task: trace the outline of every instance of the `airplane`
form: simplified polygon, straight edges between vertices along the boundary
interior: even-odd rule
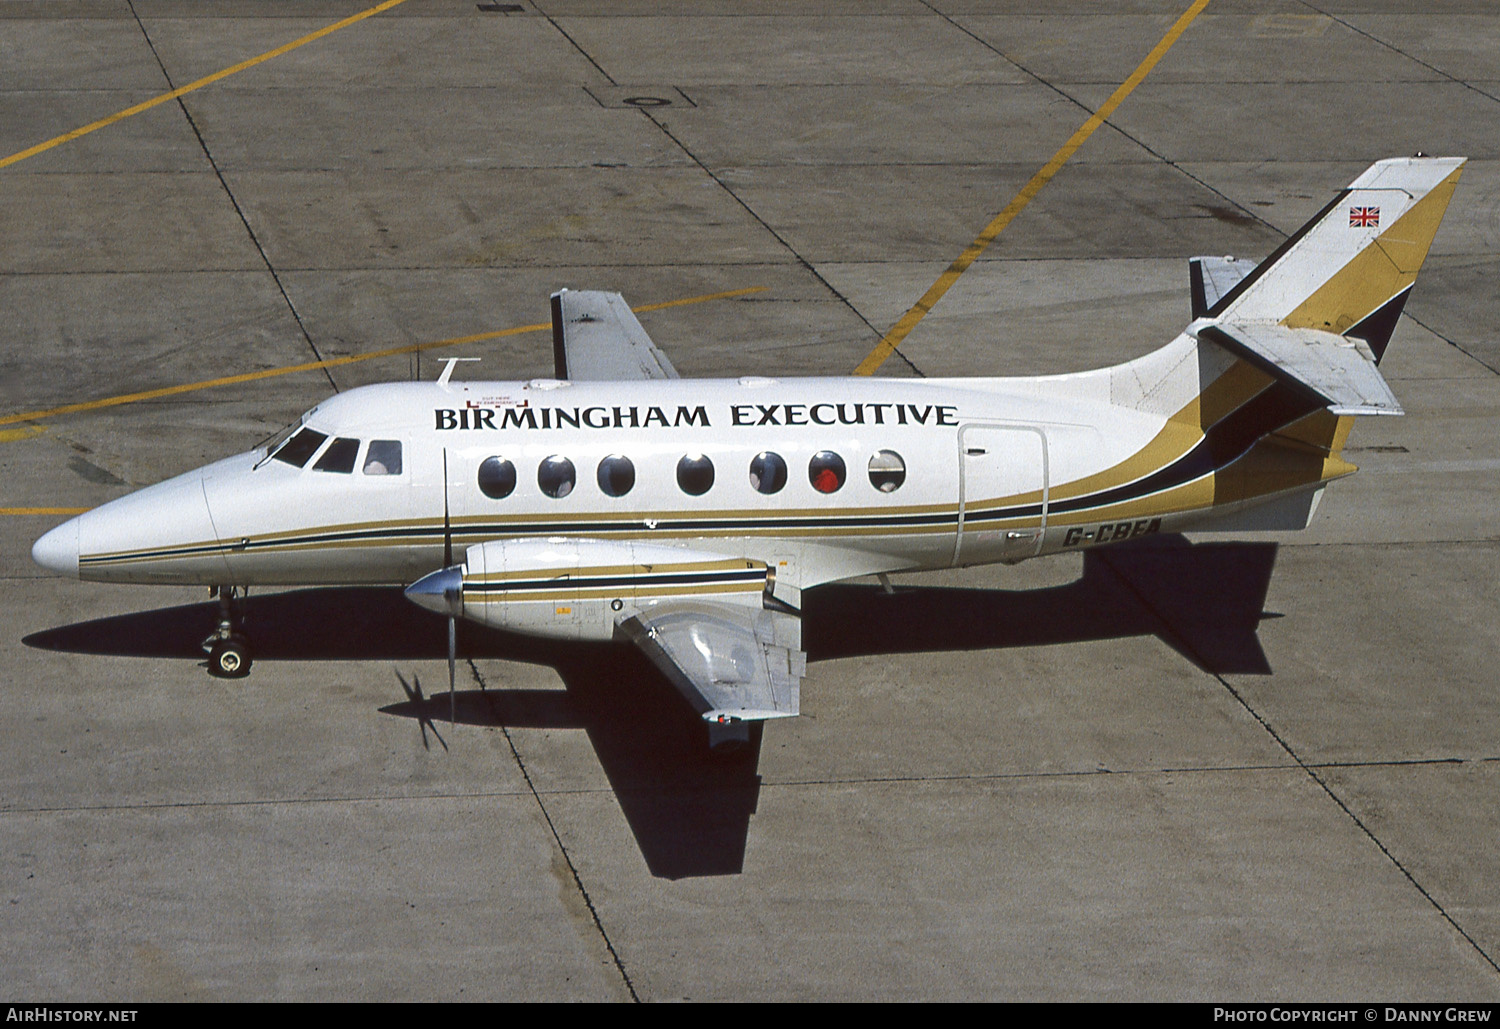
[[[803,590],[844,579],[892,573],[1025,560],[1185,530],[1232,531],[1305,528],[1328,483],[1357,470],[1342,455],[1355,416],[1403,413],[1378,367],[1460,176],[1464,159],[1418,156],[1375,163],[1262,262],[1208,256],[1189,259],[1192,322],[1165,347],[1112,368],[1038,377],[681,379],[618,293],[562,290],[551,297],[555,376],[527,381],[454,381],[455,357],[434,381],[370,385],[332,396],[260,446],[101,505],[37,539],[32,558],[43,567],[81,580],[209,585],[220,599],[220,627],[204,644],[211,675],[241,678],[253,663],[237,600],[251,586],[399,584],[414,603],[448,617],[451,698],[457,618],[519,633],[566,640],[630,640],[644,652],[703,719],[711,748],[745,743],[751,723],[798,715],[805,665],[799,613]]]

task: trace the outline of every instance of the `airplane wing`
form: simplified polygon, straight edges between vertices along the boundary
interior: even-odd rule
[[[667,358],[653,343],[620,294],[611,292],[562,290],[551,297],[555,371],[556,378],[577,381],[606,381],[679,378],[678,374]]]
[[[709,726],[711,744],[749,737],[746,722],[798,715],[800,683],[806,669],[806,657],[800,648],[800,617],[786,612],[706,601],[683,600],[665,602],[620,619],[618,624],[691,703]]]

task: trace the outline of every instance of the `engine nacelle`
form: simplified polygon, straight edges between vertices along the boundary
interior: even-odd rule
[[[614,638],[616,620],[667,601],[706,598],[761,608],[769,575],[766,563],[656,544],[565,537],[491,541],[468,548],[464,563],[430,574],[409,587],[406,595],[421,606],[499,629],[552,638],[607,640]]]

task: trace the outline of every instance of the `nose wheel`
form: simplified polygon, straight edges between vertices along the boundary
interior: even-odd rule
[[[251,647],[242,630],[244,619],[244,593],[235,587],[216,587],[214,592],[219,599],[220,619],[217,631],[203,641],[202,647],[208,654],[207,669],[210,675],[219,678],[243,678],[249,674],[252,664]]]
[[[247,641],[242,637],[234,636],[227,639],[215,640],[210,647],[209,653],[208,670],[211,676],[221,678],[242,678],[248,675],[252,664],[252,660]]]

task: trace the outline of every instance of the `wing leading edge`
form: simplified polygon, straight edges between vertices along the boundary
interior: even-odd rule
[[[656,347],[620,294],[614,292],[561,290],[551,296],[555,372],[556,378],[578,381],[608,381],[679,378],[678,374],[664,353]]]

